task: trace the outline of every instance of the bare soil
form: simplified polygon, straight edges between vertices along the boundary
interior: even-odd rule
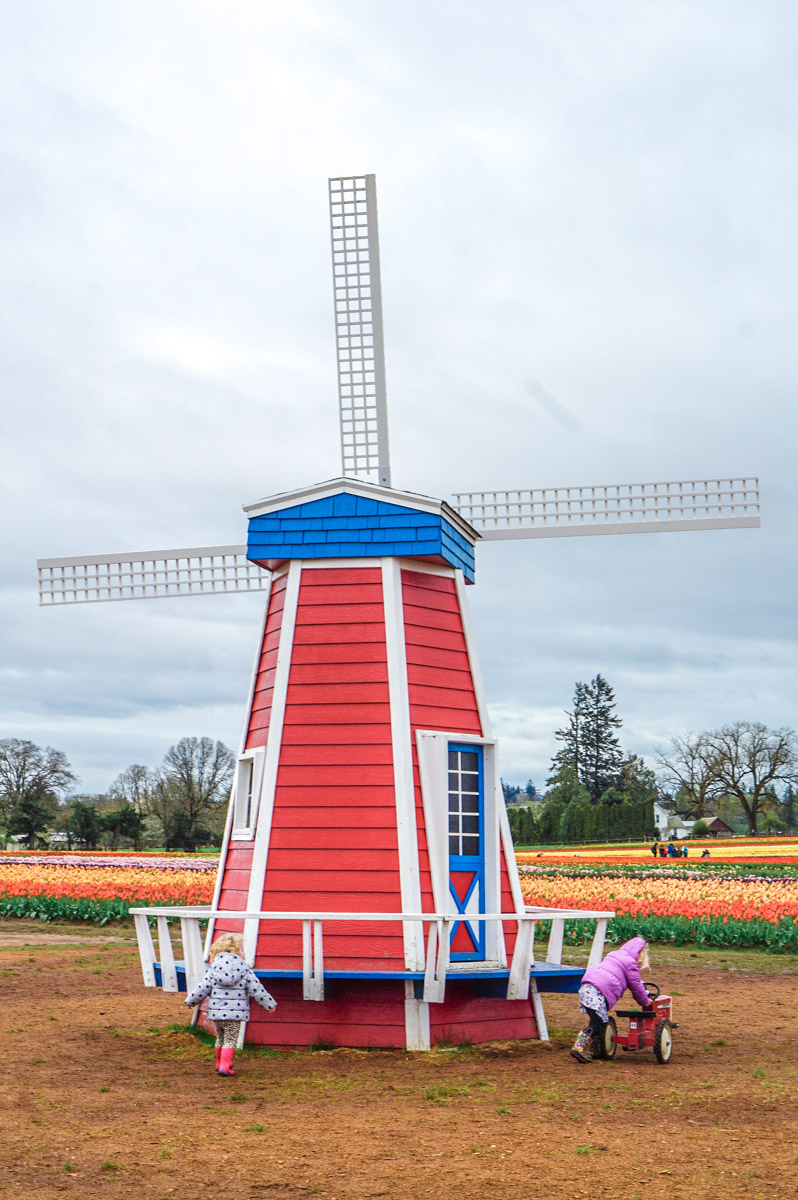
[[[0,922],[0,979],[6,1027],[0,1094],[0,1195],[36,1200],[64,1197],[152,1200],[209,1195],[225,1200],[304,1200],[315,1193],[325,1200],[365,1200],[369,1198],[456,1200],[599,1197],[615,1200],[793,1200],[798,1194],[798,1052],[795,1016],[798,963],[794,957],[654,949],[652,975],[675,999],[674,1057],[660,1066],[648,1050],[580,1067],[567,1052],[580,1019],[575,996],[546,997],[552,1041],[443,1048],[427,1054],[354,1050],[239,1053],[235,1080],[215,1076],[211,1047],[189,1031],[181,997],[144,989],[130,931],[58,930],[22,922]]]

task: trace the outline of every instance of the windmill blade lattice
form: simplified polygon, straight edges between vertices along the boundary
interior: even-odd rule
[[[329,179],[329,189],[334,288],[342,469],[344,477],[365,477],[385,486],[390,486],[390,472],[375,175]]]
[[[732,478],[727,479],[483,492],[458,493],[453,498],[453,506],[480,534],[483,540],[495,540],[760,527],[759,488],[757,478]]]
[[[246,545],[192,548],[124,554],[42,559],[37,562],[39,577],[39,601],[42,606],[108,601],[152,599],[233,592],[259,591],[268,588],[271,572],[246,559]]]

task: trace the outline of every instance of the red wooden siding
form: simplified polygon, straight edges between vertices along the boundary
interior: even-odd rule
[[[257,670],[246,741],[246,749],[266,746],[271,711],[278,649],[284,605],[287,577],[283,574],[273,582],[269,598],[269,604],[260,658]]]
[[[538,1035],[530,1000],[511,1001],[501,996],[490,997],[477,994],[474,983],[449,979],[446,985],[446,994],[443,1004],[430,1005],[430,1035],[432,1044],[442,1041],[483,1043],[488,1041],[532,1038]]]
[[[402,574],[402,587],[415,790],[423,907],[424,911],[434,910],[415,735],[418,729],[447,731],[481,735],[481,728],[454,576],[443,576],[405,570]]]
[[[417,729],[435,730],[483,736],[456,583],[453,576],[442,576],[406,570],[402,572],[404,614],[416,801],[425,896],[432,907],[423,813],[415,736]],[[502,911],[513,911],[513,903],[506,863],[502,852],[500,862]],[[515,927],[511,921],[505,925],[505,938],[508,955],[512,955],[516,933]],[[464,930],[459,930],[454,950],[470,950],[472,946]]]
[[[230,842],[223,868],[222,884],[218,907],[223,910],[246,911],[249,882],[253,851],[253,842]],[[216,922],[214,929],[214,938],[230,932],[240,933],[243,931],[243,921],[219,918]]]
[[[304,568],[301,577],[263,899],[263,910],[401,911],[391,726],[381,569],[373,567]],[[324,956],[327,969],[403,969],[404,959],[401,925],[329,922],[324,926]],[[256,964],[258,968],[301,966],[301,932],[296,924],[262,922]],[[319,1018],[306,1012],[303,1022]]]

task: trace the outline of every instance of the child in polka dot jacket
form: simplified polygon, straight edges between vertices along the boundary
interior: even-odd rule
[[[225,1076],[235,1075],[232,1063],[241,1022],[249,1019],[250,997],[270,1013],[276,1008],[276,1001],[261,984],[243,957],[243,940],[240,935],[227,934],[221,936],[212,944],[209,955],[209,964],[202,980],[186,998],[185,1004],[190,1007],[197,1005],[203,998],[209,997],[207,1016],[216,1026],[216,1067],[218,1074]]]

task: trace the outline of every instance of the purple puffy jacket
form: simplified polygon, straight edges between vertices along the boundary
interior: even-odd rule
[[[582,984],[592,984],[602,993],[606,1000],[608,1009],[613,1008],[628,987],[635,999],[643,1008],[650,1003],[650,999],[643,985],[637,958],[646,945],[645,938],[636,937],[623,944],[617,949],[608,953],[598,965],[588,968],[582,979]]]

